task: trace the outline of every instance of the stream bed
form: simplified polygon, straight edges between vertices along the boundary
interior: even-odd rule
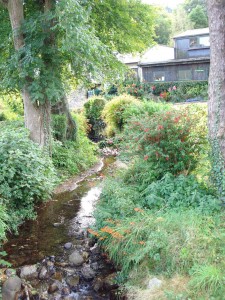
[[[114,280],[116,275],[114,266],[108,258],[106,254],[102,253],[95,241],[88,236],[86,229],[94,223],[93,213],[94,207],[101,193],[101,181],[106,175],[109,176],[113,172],[115,159],[114,157],[105,157],[97,167],[92,169],[87,175],[78,179],[70,180],[66,185],[57,191],[52,200],[41,205],[37,210],[37,219],[33,221],[28,221],[20,227],[18,235],[10,236],[7,243],[5,244],[4,249],[9,255],[5,259],[12,264],[12,268],[5,271],[7,278],[11,278],[16,269],[17,279],[16,285],[21,287],[16,292],[16,299],[31,300],[43,300],[47,299],[52,300],[63,300],[122,299],[117,294],[117,285]],[[9,287],[3,287],[3,300],[9,300],[13,299],[7,294]]]

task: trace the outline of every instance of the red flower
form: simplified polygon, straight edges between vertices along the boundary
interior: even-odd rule
[[[169,159],[169,157],[166,157],[167,162]]]
[[[145,155],[144,158],[145,161],[148,160],[149,156],[147,155]]]
[[[157,129],[160,130],[165,128],[161,125],[158,125]]]

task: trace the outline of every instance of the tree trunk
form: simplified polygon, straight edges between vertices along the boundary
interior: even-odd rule
[[[44,105],[40,105],[31,101],[31,97],[27,87],[28,87],[29,83],[29,79],[27,79],[27,84],[25,84],[22,90],[22,95],[24,106],[25,127],[29,129],[30,133],[30,138],[41,146],[47,145],[49,141],[50,129],[50,103],[46,102]],[[20,50],[25,44],[21,26],[24,21],[24,8],[22,0],[9,0],[3,2],[7,7],[9,13],[12,30],[13,33],[14,45],[16,51]]]
[[[211,140],[216,139],[219,144],[224,161],[225,159],[225,55],[225,0],[208,0],[208,14],[209,18],[210,38],[210,49],[211,53],[210,62],[209,90],[208,112],[208,116],[209,134]]]
[[[212,172],[214,183],[215,183],[223,201],[225,200],[225,188],[224,184],[225,172],[225,55],[225,0],[208,0],[208,11],[210,35],[210,49],[211,53],[210,62],[209,90],[208,113],[208,120],[209,134],[212,150]]]

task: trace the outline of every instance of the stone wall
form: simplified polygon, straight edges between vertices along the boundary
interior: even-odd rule
[[[85,102],[87,102],[88,98],[87,97],[87,89],[86,89],[83,87],[79,87],[78,89],[70,93],[68,96],[69,109],[71,110],[78,109],[82,108]]]

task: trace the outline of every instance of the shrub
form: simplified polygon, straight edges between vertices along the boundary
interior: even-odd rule
[[[124,116],[124,112],[129,106],[134,105],[140,103],[134,97],[124,94],[125,95],[118,96],[114,98],[109,102],[106,104],[104,109],[103,110],[102,115],[104,120],[107,125],[106,132],[108,136],[112,136],[116,133],[122,131],[126,121],[125,122]]]
[[[134,80],[130,80],[125,82],[120,89],[120,93],[127,93],[136,97],[143,98],[149,98],[152,94],[160,97],[166,101],[181,102],[185,101],[190,98],[194,98],[200,96],[200,98],[207,99],[208,83],[207,81],[196,81],[160,82],[149,83],[147,82],[141,82]]]
[[[53,134],[54,139],[62,142],[66,141],[67,124],[67,120],[65,115],[59,115],[53,114],[51,117],[51,123]]]
[[[1,94],[0,97],[0,102],[4,103],[5,106],[12,112],[16,115],[19,116],[23,116],[23,104],[22,99],[20,94],[16,93],[10,93],[12,94],[6,93],[8,94]]]
[[[162,176],[167,172],[174,174],[178,174],[182,172],[188,173],[195,168],[198,160],[198,154],[202,146],[205,142],[205,139],[201,139],[194,132],[195,123],[197,120],[189,116],[188,108],[184,109],[185,110],[161,112],[157,113],[150,117],[146,115],[141,118],[132,118],[126,127],[123,135],[124,139],[124,149],[128,155],[136,156],[147,162],[152,164],[152,169]]]
[[[23,112],[22,101],[18,94],[12,94],[10,95],[0,95],[0,121],[9,121],[18,120],[22,118]]]
[[[89,101],[84,104],[85,111],[85,115],[88,120],[88,122],[91,126],[90,133],[89,132],[90,137],[91,137],[95,139],[101,139],[103,130],[105,128],[105,124],[101,116],[103,110],[106,103],[105,99],[102,97],[91,97]]]
[[[81,171],[86,169],[92,165],[96,162],[96,158],[95,154],[96,150],[96,146],[88,139],[86,131],[88,127],[85,118],[80,114],[72,114],[75,120],[77,125],[77,137],[76,141],[66,141],[62,142],[56,141],[53,144],[52,158],[54,166],[57,168],[61,175],[63,175],[67,177],[73,175],[77,174]]]
[[[182,102],[188,100],[186,99],[194,98],[198,97],[205,100],[207,99],[208,83],[207,81],[186,81],[184,82],[172,82],[158,83],[154,83],[153,87],[152,88],[152,93],[155,95],[159,96],[165,100],[165,101],[178,102]]]
[[[15,228],[24,218],[30,218],[34,217],[34,204],[38,201],[43,201],[49,198],[56,182],[56,176],[50,157],[36,144],[31,141],[28,137],[28,133],[25,129],[11,125],[6,126],[6,124],[2,122],[0,125],[0,163],[1,167],[0,182],[0,197],[4,199],[4,203],[10,212],[10,225]]]
[[[188,176],[180,175],[176,177],[171,174],[166,174],[161,180],[155,181],[150,184],[142,193],[142,201],[140,201],[141,206],[146,208],[153,209],[176,209],[178,210],[186,208],[196,208],[200,212],[208,213],[212,213],[221,209],[221,204],[218,198],[214,195],[213,191],[209,191],[205,186],[199,184],[194,176]]]
[[[170,104],[152,101],[141,101],[143,102],[138,102],[133,104],[129,106],[124,110],[123,117],[126,123],[128,123],[129,119],[133,116],[140,117],[141,119],[143,115],[147,114],[148,116],[152,116],[154,113],[162,111],[167,111],[171,109],[172,108]]]

